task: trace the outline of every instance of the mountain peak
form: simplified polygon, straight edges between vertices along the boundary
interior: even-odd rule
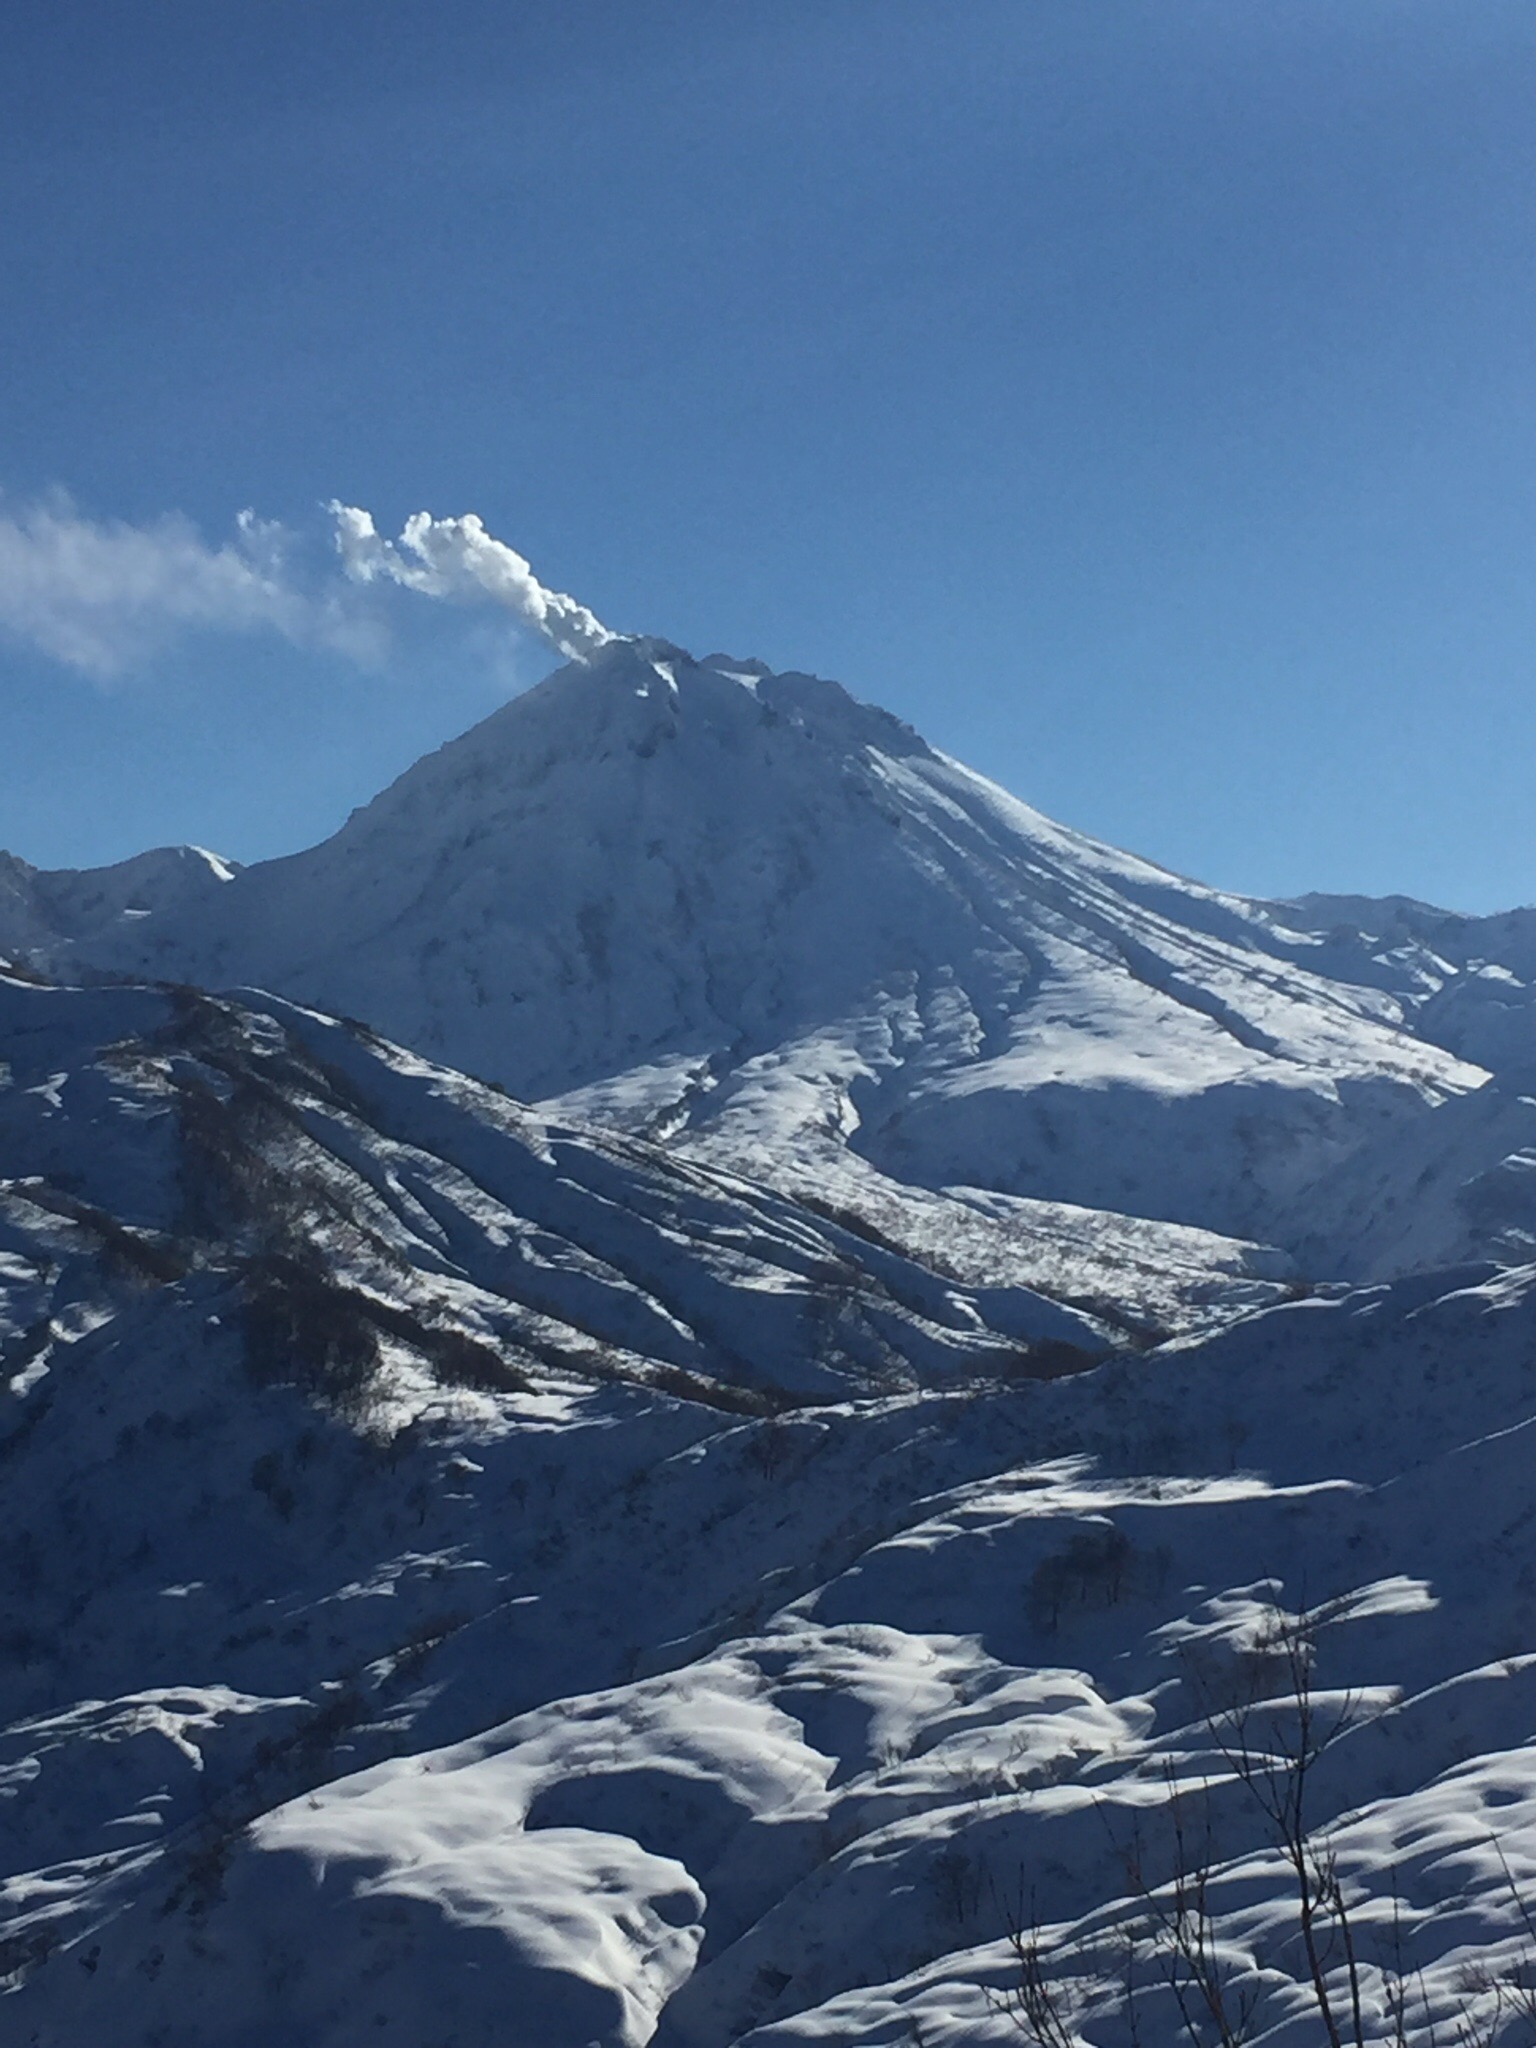
[[[1047,1198],[1273,1241],[1295,1233],[1296,1206],[1318,1175],[1374,1134],[1484,1080],[1483,1071],[1412,1035],[1411,1011],[1452,969],[1430,963],[1420,972],[1278,924],[1267,908],[1217,894],[1055,825],[828,679],[638,636],[605,642],[416,764],[323,844],[87,933],[59,919],[53,945],[13,944],[0,899],[0,945],[59,975],[107,971],[225,988],[249,984],[368,1023],[423,1054],[579,1116],[664,1136],[760,1172],[834,1173],[850,1153],[903,1181]]]
[[[75,944],[106,941],[126,925],[204,905],[239,872],[239,865],[201,847],[184,844],[154,848],[104,868],[42,871],[10,854],[0,851],[0,909],[7,947],[22,953],[62,940]]]
[[[565,665],[528,692],[510,701],[441,753],[530,749],[535,758],[546,758],[552,747],[580,755],[628,743],[644,760],[685,725],[704,744],[782,724],[800,737],[839,750],[873,747],[898,755],[929,751],[915,730],[879,707],[862,703],[836,682],[798,670],[777,673],[761,660],[715,652],[701,660],[671,641],[652,635],[614,639],[586,658]]]

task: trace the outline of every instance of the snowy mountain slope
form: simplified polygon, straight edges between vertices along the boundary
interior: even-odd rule
[[[0,980],[0,1027],[9,1085],[0,1094],[0,1147],[10,1172],[0,1191],[13,1215],[49,1232],[73,1225],[119,1262],[290,1279],[307,1256],[340,1268],[362,1304],[376,1295],[381,1316],[432,1289],[467,1333],[532,1370],[540,1361],[588,1375],[676,1375],[761,1404],[842,1394],[849,1383],[903,1384],[912,1376],[1027,1370],[1031,1347],[1101,1355],[1118,1341],[1117,1329],[1020,1283],[1028,1255],[1014,1248],[1011,1275],[966,1286],[953,1254],[938,1269],[754,1185],[666,1155],[635,1140],[559,1129],[498,1094],[347,1026],[269,998],[242,1005],[182,991],[45,989]],[[1180,1324],[1228,1312],[1284,1292],[1278,1280],[1242,1276],[1243,1248],[1220,1240]],[[1140,1324],[1132,1287],[1126,1314]]]
[[[1536,1257],[1536,1097],[1500,1076],[1481,1089],[1445,1104],[1432,1116],[1405,1124],[1366,1144],[1299,1205],[1286,1235],[1305,1271],[1323,1270],[1356,1278],[1391,1278],[1486,1257],[1517,1265]]]
[[[238,871],[235,865],[196,846],[158,848],[104,869],[43,871],[0,851],[0,926],[10,953],[47,952],[61,943],[73,947],[118,943],[141,919],[207,913],[220,888]]]
[[[1062,1939],[1049,1971],[1097,2044],[1125,2040],[1115,1928],[1150,1911],[1124,1867],[1133,1840],[1149,1887],[1169,1872],[1180,1799],[1210,1833],[1212,1919],[1232,1976],[1259,2000],[1255,2036],[1308,2025],[1310,1993],[1286,1869],[1207,1716],[1251,1678],[1277,1742],[1288,1722],[1275,1612],[1314,1611],[1317,1697],[1357,1694],[1356,1722],[1313,1772],[1309,1820],[1335,1835],[1359,1933],[1366,2039],[1393,2040],[1382,1973],[1393,1937],[1416,1982],[1412,2040],[1446,2037],[1530,1946],[1503,1873],[1536,1874],[1536,1550],[1524,1487],[1536,1400],[1536,1274],[1478,1269],[1269,1308],[1222,1332],[1049,1381],[962,1380],[746,1417],[623,1376],[600,1384],[497,1338],[503,1384],[460,1385],[429,1333],[439,1318],[479,1340],[517,1304],[471,1276],[471,1198],[424,1162],[479,1164],[519,1149],[522,1188],[552,1153],[561,1185],[646,1167],[625,1219],[670,1196],[673,1229],[699,1197],[696,1171],[618,1144],[596,1161],[489,1092],[280,1004],[248,1009],[149,992],[9,990],[6,1156],[27,1147],[28,1177],[8,1191],[3,1272],[10,1325],[4,1724],[6,2033],[41,2048],[408,2042],[415,2048],[586,2048],[589,2043],[1016,2041],[1007,1915],[1022,1886]],[[304,1225],[332,1276],[399,1308],[367,1399],[341,1354],[320,1371],[296,1324],[280,1361],[263,1345],[263,1297],[239,1298],[257,1216],[218,1209],[245,1189],[259,1214],[274,1192],[252,1166],[212,1179],[207,1124],[177,1130],[166,1095],[178,1074],[228,1103],[263,1075],[317,1151],[269,1103],[255,1133],[268,1168],[312,1183]],[[1183,2039],[1148,1945],[1139,2038]],[[720,1260],[725,1234],[705,1203],[692,1256]],[[1327,1968],[1336,2002],[1348,1994],[1336,1938]]]
[[[243,871],[186,851],[75,877],[0,867],[0,1006],[0,2030],[30,2048],[595,2048],[970,2048],[977,2043],[1179,2048],[1193,2040],[1515,2045],[1536,2013],[1536,1536],[1527,1496],[1536,1399],[1536,1108],[1523,1058],[1530,913],[1468,921],[1400,900],[1245,903],[1059,829],[827,683],[620,641],[421,763],[322,848]]]
[[[7,1965],[22,1973],[75,1933],[162,1882],[197,1899],[208,1886],[210,1813],[236,1831],[269,1801],[366,1749],[388,1754],[420,1710],[461,1736],[508,1710],[625,1672],[657,1645],[738,1614],[742,1583],[683,1564],[705,1535],[686,1468],[669,1509],[684,1553],[645,1598],[612,1580],[607,1552],[633,1525],[653,1466],[724,1427],[731,1483],[762,1491],[823,1425],[786,1420],[745,1435],[739,1417],[871,1379],[896,1388],[929,1371],[957,1384],[1083,1367],[1116,1333],[991,1271],[967,1291],[953,1267],[988,1236],[978,1216],[939,1272],[773,1195],[622,1140],[554,1130],[501,1095],[322,1017],[270,999],[243,1005],[186,991],[0,984],[0,1356],[7,1384],[0,1438],[9,1509],[2,1588],[0,1794],[7,1802]],[[820,1563],[844,1554],[866,1515],[834,1487],[808,1520],[773,1517],[755,1538],[756,1575],[807,1581],[806,1540]],[[405,1717],[425,1656],[479,1627],[488,1631]],[[1227,1278],[1227,1315],[1287,1291],[1272,1281]],[[1200,1317],[1220,1316],[1221,1265],[1204,1272]],[[560,1582],[559,1620],[526,1613]],[[1170,1232],[1191,1266],[1199,1234]],[[865,1447],[847,1439],[851,1478]],[[1150,1268],[1159,1233],[1139,1240]]]
[[[1201,888],[1054,825],[830,683],[715,657],[700,665],[664,642],[624,640],[558,673],[410,771],[323,845],[140,914],[35,943],[49,878],[34,878],[27,917],[0,918],[0,943],[61,974],[145,973],[212,986],[255,984],[365,1020],[421,1052],[553,1104],[556,1113],[626,1126],[768,1179],[807,1152],[854,1154],[888,1177],[933,1189],[956,1184],[1274,1240],[1325,1176],[1356,1150],[1482,1082],[1485,1071],[1417,1035],[1429,982],[1364,942],[1340,948],[1267,908]]]
[[[1532,1008],[1536,1000],[1536,910],[1526,908],[1476,918],[1450,913],[1400,896],[1382,899],[1312,895],[1267,907],[1281,922],[1306,930],[1321,949],[1327,971],[1346,979],[1379,977],[1411,1005],[1414,1028],[1427,1039],[1513,1079],[1530,1079],[1536,1055]]]

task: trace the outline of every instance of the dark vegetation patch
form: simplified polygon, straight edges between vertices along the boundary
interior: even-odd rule
[[[1104,1362],[1105,1353],[1092,1351],[1063,1339],[1045,1339],[1025,1346],[1009,1355],[1002,1372],[1005,1382],[1030,1382],[1055,1379],[1087,1372]]]
[[[185,1277],[193,1261],[183,1245],[167,1233],[132,1227],[54,1184],[29,1180],[21,1191],[36,1209],[70,1220],[96,1241],[98,1263],[109,1276],[140,1284],[165,1285]]]
[[[392,1337],[421,1357],[441,1383],[492,1392],[526,1391],[530,1380],[497,1346],[431,1314],[400,1307],[337,1279],[314,1249],[293,1247],[263,1252],[243,1262],[240,1275],[245,1362],[257,1385],[289,1384],[354,1421],[365,1418],[377,1396],[383,1337]]]
[[[0,971],[13,980],[35,987],[51,987],[55,985],[50,978],[29,963],[18,957],[0,956]]]
[[[940,1253],[926,1246],[920,1253],[887,1235],[863,1215],[825,1200],[806,1190],[797,1190],[794,1198],[797,1204],[852,1236],[907,1263],[920,1266],[939,1277],[957,1284],[965,1284],[965,1275]]]
[[[523,1341],[529,1353],[551,1369],[601,1383],[637,1386],[733,1415],[752,1418],[770,1416],[805,1403],[774,1390],[733,1384],[669,1363],[651,1363],[621,1352],[600,1340],[580,1348],[529,1335]]]

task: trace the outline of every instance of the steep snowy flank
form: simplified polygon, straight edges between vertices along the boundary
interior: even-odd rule
[[[1517,971],[1428,964],[1428,939],[1405,965],[1386,940],[1335,941],[1309,929],[1305,907],[1255,905],[1199,887],[1056,826],[831,683],[715,656],[701,664],[661,641],[618,640],[559,673],[415,767],[321,847],[102,921],[51,911],[101,880],[31,876],[21,910],[0,914],[0,945],[69,978],[111,971],[222,986],[255,985],[367,1021],[401,1043],[577,1117],[633,1130],[763,1179],[836,1177],[850,1205],[878,1201],[887,1182],[980,1190],[1290,1242],[1332,1172],[1484,1082],[1487,1070],[1430,1041],[1458,1001],[1509,1006]],[[1447,1030],[1448,1042],[1491,1057],[1496,1030]]]

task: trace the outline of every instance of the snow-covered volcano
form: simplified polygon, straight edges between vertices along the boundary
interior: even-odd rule
[[[1526,1461],[1536,1409],[1536,1101],[1527,1092],[1536,913],[1472,921],[1402,900],[1258,904],[1212,892],[1057,827],[829,683],[638,641],[610,643],[417,766],[318,849],[242,871],[189,848],[77,875],[1,860],[0,1127],[0,2032],[42,2048],[812,2048],[1184,2047],[1209,2040],[1410,2048],[1523,2040],[1536,2006],[1536,1539]],[[279,994],[45,983],[63,981],[262,983]],[[1195,1219],[1283,1240],[1295,1254],[1190,1226]]]
[[[931,1188],[957,1184],[1187,1223],[1333,1253],[1326,1182],[1345,1161],[1434,1152],[1425,1113],[1484,1084],[1487,1071],[1419,1033],[1448,982],[1470,978],[1434,948],[1440,925],[1385,949],[1325,907],[1259,905],[1196,885],[1054,824],[831,682],[715,655],[699,663],[667,642],[630,638],[570,665],[413,768],[318,848],[235,872],[183,862],[114,910],[113,875],[58,878],[13,868],[0,914],[0,946],[66,977],[109,971],[225,987],[255,985],[354,1016],[431,1056],[572,1114],[662,1137],[779,1181],[807,1174],[867,1185],[866,1169]],[[1527,1136],[1515,1099],[1473,1167],[1495,1163]],[[1524,985],[1503,971],[1499,1031],[1519,1039]],[[1510,1222],[1498,1200],[1482,1239],[1448,1224],[1456,1251],[1479,1249]],[[1487,1002],[1472,1008],[1478,1051],[1489,1041]]]

